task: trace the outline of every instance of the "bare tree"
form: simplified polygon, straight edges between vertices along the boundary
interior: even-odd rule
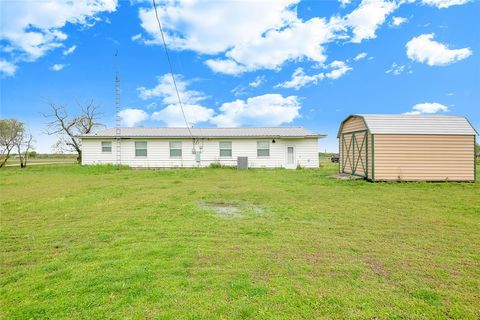
[[[31,133],[27,133],[25,129],[18,135],[18,136],[15,143],[16,146],[21,168],[25,168],[27,166],[28,154],[30,150],[33,146],[34,141]]]
[[[11,152],[15,147],[19,137],[24,131],[24,124],[16,119],[0,119],[0,168],[3,167],[9,158]]]
[[[80,110],[80,115],[69,115],[66,106],[62,105],[57,105],[53,103],[49,103],[50,113],[42,115],[51,121],[47,124],[47,135],[59,135],[59,141],[56,145],[60,147],[66,146],[69,150],[77,153],[77,161],[81,163],[82,152],[81,151],[81,141],[79,136],[90,133],[95,129],[104,126],[97,120],[103,115],[98,111],[98,107],[92,100],[83,106],[77,103]]]

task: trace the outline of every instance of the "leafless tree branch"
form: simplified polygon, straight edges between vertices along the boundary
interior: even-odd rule
[[[79,136],[90,133],[97,128],[103,126],[98,120],[104,115],[98,111],[98,106],[91,100],[82,106],[77,101],[77,104],[80,110],[80,114],[78,115],[69,116],[66,106],[62,105],[57,105],[51,102],[47,103],[49,104],[50,113],[46,114],[42,114],[45,118],[50,120],[47,124],[46,133],[50,135],[60,135],[59,143],[55,144],[59,147],[62,145],[70,146],[78,155],[77,160],[81,163],[81,141]]]

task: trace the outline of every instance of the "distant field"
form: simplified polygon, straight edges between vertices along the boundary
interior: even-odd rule
[[[41,163],[48,164],[53,163],[51,164],[60,163],[76,163],[76,158],[72,157],[67,157],[63,158],[29,158],[27,161],[27,166],[30,164],[36,164]],[[6,164],[11,166],[18,165],[19,167],[19,159],[17,158],[9,158]]]
[[[232,169],[137,170],[110,166],[48,165],[23,168],[9,167],[0,170],[1,240],[0,319],[213,319],[480,319],[480,183],[371,183],[363,181],[337,181],[327,177],[338,170],[336,165],[325,162],[320,170],[257,170],[239,171]]]

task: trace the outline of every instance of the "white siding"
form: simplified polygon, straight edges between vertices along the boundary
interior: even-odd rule
[[[297,164],[306,168],[315,168],[319,167],[317,138],[289,139],[275,139],[276,143],[271,143],[271,139],[265,139],[205,139],[198,144],[203,146],[200,165],[195,160],[195,154],[192,154],[193,145],[192,140],[172,139],[122,139],[121,146],[121,163],[134,167],[186,167],[207,166],[213,163],[236,166],[238,156],[248,156],[249,167],[264,168],[286,167],[286,146],[295,146],[295,156]],[[102,139],[84,138],[82,142],[82,164],[116,164],[116,143],[112,139],[112,153],[102,153],[101,146],[101,141],[108,141],[108,139]],[[169,141],[182,141],[182,158],[170,158],[169,151]],[[232,141],[232,157],[219,157],[219,141]],[[257,141],[270,141],[270,157],[257,157]],[[135,141],[147,141],[148,147],[148,157],[135,157]]]

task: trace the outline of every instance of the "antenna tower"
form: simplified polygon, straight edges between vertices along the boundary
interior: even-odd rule
[[[116,112],[115,119],[115,130],[116,152],[116,164],[119,165],[121,164],[121,135],[120,120],[121,122],[120,115],[120,96],[121,92],[120,85],[120,79],[118,69],[118,49],[115,54],[116,69],[115,78],[115,114]]]

